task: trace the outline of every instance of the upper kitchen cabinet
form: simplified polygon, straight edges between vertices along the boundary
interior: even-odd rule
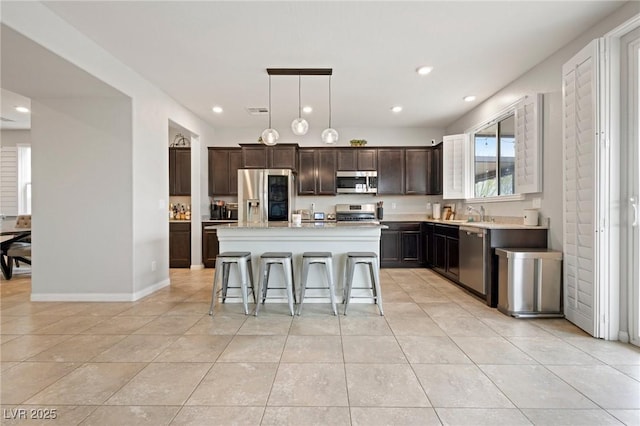
[[[337,171],[377,171],[377,164],[378,150],[374,149],[351,148],[337,149]]]
[[[237,195],[238,191],[238,177],[237,172],[242,164],[242,151],[238,148],[214,148],[208,147],[208,196],[231,195]]]
[[[249,168],[266,169],[270,168],[277,169],[286,169],[297,170],[297,154],[298,144],[281,144],[273,146],[267,146],[260,144],[241,144],[242,158],[242,168]]]
[[[336,181],[335,183],[337,154],[335,149],[311,148],[298,149],[299,164],[298,183],[298,195],[336,195]]]
[[[404,194],[405,178],[405,150],[401,148],[382,148],[378,150],[378,195],[399,195]]]
[[[169,195],[174,196],[186,196],[191,195],[191,155],[189,147],[171,147],[169,150]]]
[[[442,167],[443,163],[443,155],[442,157],[443,144],[441,143],[432,149],[431,174],[430,172],[431,179],[430,186],[430,195],[442,195],[443,189],[443,179],[442,181],[443,169]]]
[[[430,193],[432,176],[431,177],[432,148],[407,148],[405,151],[405,194],[410,195],[425,195]]]

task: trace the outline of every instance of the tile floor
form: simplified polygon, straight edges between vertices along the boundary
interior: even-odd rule
[[[29,303],[30,278],[22,276],[1,283],[0,331],[2,424],[125,425],[287,425],[526,425],[579,425],[640,424],[640,348],[591,338],[563,319],[516,320],[489,308],[454,285],[425,269],[384,269],[381,273],[386,316],[379,316],[374,305],[353,304],[348,316],[332,316],[328,304],[308,304],[301,317],[290,318],[285,304],[267,304],[258,318],[241,314],[241,304],[224,304],[213,319],[207,315],[213,271],[171,270],[172,286],[135,303]],[[38,421],[34,418],[55,413],[56,420]]]

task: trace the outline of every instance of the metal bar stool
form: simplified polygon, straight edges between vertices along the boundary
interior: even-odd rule
[[[222,304],[226,300],[228,288],[240,288],[242,293],[242,297],[245,314],[248,314],[248,298],[249,286],[251,289],[251,294],[255,303],[256,299],[252,269],[251,264],[251,252],[223,252],[218,255],[216,260],[212,294],[212,299],[209,314],[212,316],[214,312],[214,306],[218,291],[219,283],[221,280],[222,288]],[[240,277],[240,287],[229,286],[229,282],[230,268],[233,263],[237,266]]]
[[[303,252],[302,277],[300,287],[300,299],[297,314],[300,316],[306,289],[329,289],[330,297],[334,315],[337,315],[337,310],[335,298],[335,289],[333,277],[332,253],[328,252]],[[324,265],[324,271],[327,283],[327,287],[307,287],[307,279],[310,266],[314,264]]]
[[[374,300],[377,304],[381,315],[383,315],[382,298],[379,281],[379,274],[378,257],[376,253],[372,252],[348,252],[345,270],[344,301],[345,305],[344,315],[346,315],[350,300],[353,287],[353,277],[356,265],[363,264],[368,266],[370,279],[371,283],[371,287],[354,287],[357,289],[368,289],[372,290]],[[362,298],[372,298],[367,296],[359,296]]]
[[[260,277],[258,285],[258,294],[262,299],[263,305],[267,297],[267,293],[271,268],[272,265],[281,265],[283,269],[283,273],[285,281],[285,287],[271,287],[271,289],[286,289],[289,307],[292,317],[294,314],[294,302],[295,304],[293,273],[292,252],[267,252],[261,255],[260,262]],[[254,314],[256,317],[258,314],[260,303],[256,303]]]

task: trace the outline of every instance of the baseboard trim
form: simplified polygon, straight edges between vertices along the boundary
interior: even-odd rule
[[[136,301],[170,284],[170,280],[166,279],[133,294],[129,293],[34,293],[31,294],[30,299],[33,302],[129,302]]]
[[[190,266],[191,271],[192,270],[199,270],[204,269],[204,265],[202,264],[194,264]]]
[[[131,301],[136,301],[153,293],[161,289],[170,285],[170,279],[168,278],[155,284],[151,286],[145,288],[133,294]]]

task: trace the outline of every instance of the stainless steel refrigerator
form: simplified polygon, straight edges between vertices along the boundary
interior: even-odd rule
[[[294,205],[295,190],[294,185],[294,176],[291,169],[238,169],[238,222],[253,223],[262,223],[278,221],[289,221]]]

